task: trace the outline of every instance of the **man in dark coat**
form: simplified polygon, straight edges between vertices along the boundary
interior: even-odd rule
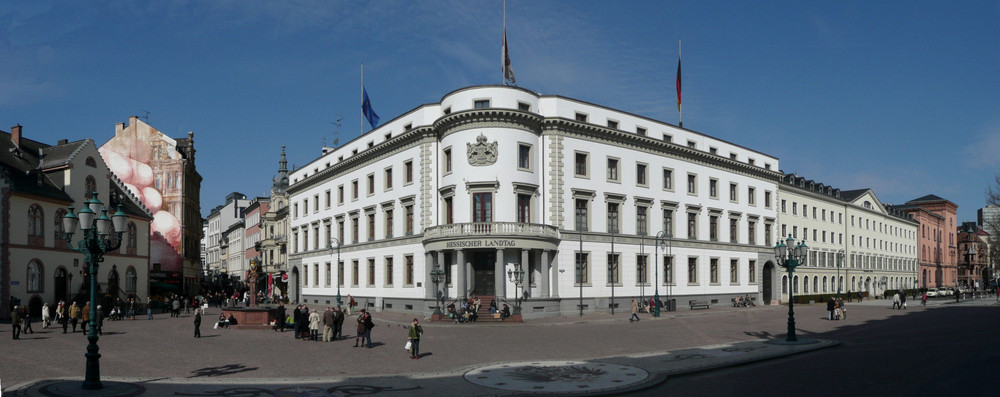
[[[195,338],[199,338],[201,337],[200,328],[202,317],[200,311],[200,309],[195,309],[194,324],[194,336]]]
[[[330,340],[334,338],[335,332],[335,315],[333,310],[329,306],[323,313],[321,322],[323,326],[323,341],[326,342],[332,341]]]
[[[334,320],[335,324],[334,335],[334,341],[342,337],[343,325],[345,318],[345,314],[338,305],[334,312]]]
[[[294,322],[293,327],[294,335],[295,339],[299,339],[300,330],[301,322],[301,305],[299,305],[294,309],[292,318]]]
[[[277,309],[277,315],[276,326],[275,331],[278,331],[280,329],[281,332],[284,332],[285,328],[285,322],[287,317],[286,310],[282,302]]]
[[[834,318],[834,312],[836,305],[836,303],[833,297],[831,296],[828,301],[827,304],[827,309],[829,314],[828,319],[829,320],[833,320]]]

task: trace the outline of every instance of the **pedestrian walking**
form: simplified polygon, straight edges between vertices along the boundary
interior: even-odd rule
[[[72,325],[72,332],[76,333],[76,330],[80,316],[80,309],[77,305],[76,301],[73,301],[69,309],[69,315],[70,321]]]
[[[87,336],[90,318],[90,301],[86,302],[81,310],[81,329],[85,336]]]
[[[906,309],[906,296],[905,292],[901,293],[900,294],[900,305],[899,309]]]
[[[921,296],[922,306],[926,306],[927,300],[927,295],[926,291],[924,291]]]
[[[43,329],[45,329],[49,327],[51,316],[49,305],[47,303],[43,303],[42,310],[42,317]]]
[[[293,311],[293,317],[292,315],[293,323],[293,330],[295,339],[299,339],[300,335],[300,330],[301,324],[300,320],[301,316],[302,305],[298,305]]]
[[[897,291],[893,296],[892,300],[893,304],[892,309],[899,309],[900,305],[900,295]]]
[[[276,322],[277,322],[275,330],[276,331],[280,330],[280,332],[284,332],[286,324],[286,316],[287,318],[286,310],[284,306],[284,303],[280,303],[277,309],[277,318]]]
[[[95,317],[96,328],[98,335],[103,335],[102,329],[103,327],[103,322],[104,314],[101,305],[98,305],[96,309]]]
[[[147,296],[146,306],[147,320],[151,320],[153,319],[152,308],[152,301],[151,297]]]
[[[21,329],[21,317],[20,310],[19,306],[14,305],[11,311],[11,315],[12,335],[14,340],[20,339]]]
[[[847,312],[846,308],[842,299],[838,298],[837,301],[837,305],[840,311],[841,319],[846,320],[846,316]]]
[[[348,297],[348,302],[347,313],[345,313],[349,316],[353,316],[353,311],[357,304],[355,300],[351,294],[349,294]]]
[[[419,324],[417,318],[414,318],[412,324],[409,328],[408,333],[408,337],[410,348],[411,359],[420,359],[419,351],[419,347],[420,337],[423,332],[422,328]]]
[[[200,327],[202,320],[202,316],[200,312],[200,309],[195,309],[194,322],[194,337],[196,338],[200,338],[201,336]]]
[[[34,333],[32,326],[31,317],[30,313],[27,306],[20,306],[22,322],[22,333],[26,334],[29,333]]]
[[[367,346],[369,349],[372,348],[372,331],[375,325],[373,322],[370,312],[364,310],[364,323],[366,330],[365,336],[367,340]]]
[[[850,290],[847,292],[848,302],[853,302],[853,294],[851,290]]]
[[[861,303],[863,300],[863,293],[859,291],[857,295],[859,303]]]
[[[633,298],[632,297],[631,304],[631,315],[630,320],[629,318],[630,323],[634,321],[639,321],[640,319],[637,314],[639,309],[638,310],[638,305],[635,299]]]
[[[56,316],[57,320],[61,325],[63,329],[63,334],[67,333],[69,318],[67,309],[63,301],[60,301],[57,307],[56,312]]]
[[[834,299],[835,298],[831,296],[828,300],[827,305],[828,316],[828,320],[834,320],[834,312],[836,307],[836,303]]]

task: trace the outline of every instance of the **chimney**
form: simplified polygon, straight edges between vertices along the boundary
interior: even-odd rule
[[[57,141],[57,145],[64,145],[68,143],[68,139],[61,139]]]
[[[20,142],[22,135],[22,126],[18,124],[18,125],[11,127],[11,138],[16,148],[20,149]]]
[[[115,135],[118,135],[123,131],[125,123],[119,123],[115,124]]]

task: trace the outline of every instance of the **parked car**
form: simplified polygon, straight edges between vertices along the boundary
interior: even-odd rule
[[[930,288],[926,290],[927,297],[935,297],[939,296],[939,292],[937,288]]]
[[[939,290],[939,296],[950,296],[954,295],[954,292],[949,288],[942,288],[940,289]]]

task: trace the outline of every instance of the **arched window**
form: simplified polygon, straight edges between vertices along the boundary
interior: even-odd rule
[[[90,198],[94,192],[97,192],[97,186],[96,179],[92,176],[87,175],[85,182],[85,186],[84,197],[85,200]]]
[[[809,294],[809,276],[804,276],[803,279],[803,293]]]
[[[34,237],[44,237],[44,231],[43,220],[44,216],[42,208],[36,204],[32,204],[28,210],[28,235]]]
[[[27,292],[41,292],[42,290],[44,277],[42,264],[36,260],[32,260],[27,267]]]
[[[85,165],[87,166],[96,168],[96,162],[94,158],[88,156],[85,161]]]
[[[137,228],[135,222],[129,222],[127,228],[127,248],[131,249],[135,249],[137,246]]]
[[[787,276],[782,276],[782,293],[783,291],[786,295],[788,292],[788,280]]]
[[[795,294],[799,293],[799,286],[798,288],[799,282],[799,276],[794,276],[792,284],[792,287]]]
[[[137,283],[137,276],[136,271],[133,266],[129,266],[126,271],[126,292],[130,293],[134,293],[136,291]]]
[[[64,234],[63,225],[63,218],[67,212],[64,208],[60,208],[55,212],[54,223],[54,237],[55,241],[59,241],[64,239],[63,232]]]

